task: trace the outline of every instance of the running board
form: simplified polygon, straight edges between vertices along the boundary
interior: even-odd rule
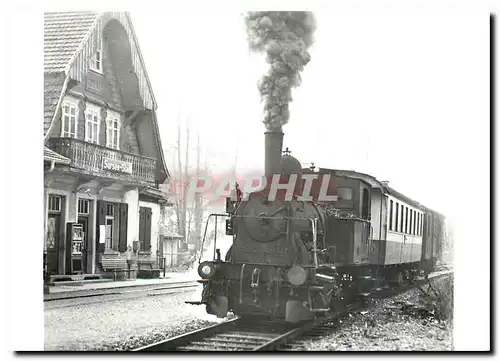
[[[185,301],[186,304],[197,305],[202,305],[206,303],[199,301],[198,301]]]

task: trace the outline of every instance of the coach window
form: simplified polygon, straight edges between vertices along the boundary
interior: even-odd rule
[[[419,236],[418,232],[418,228],[420,225],[420,213],[417,213],[417,224],[415,233],[418,237]]]
[[[413,226],[413,234],[416,235],[416,229],[417,219],[417,215],[416,211],[414,211],[413,218],[414,219]]]
[[[405,207],[405,217],[404,232],[407,233],[408,233],[408,209],[409,208]]]
[[[391,199],[390,204],[389,222],[389,230],[393,231],[393,202]]]
[[[395,219],[394,230],[397,231],[398,231],[399,225],[398,220],[399,222],[399,204],[397,201],[396,203],[395,212],[396,210]]]
[[[409,211],[410,215],[409,228],[408,233],[411,234],[412,234],[413,224],[413,210],[410,209]]]
[[[400,227],[399,231],[402,232],[404,232],[404,206],[402,205],[400,206],[401,214],[400,223]]]
[[[416,231],[416,235],[419,236],[419,232],[420,218],[420,213],[417,213],[417,220]]]
[[[414,221],[413,214],[414,216],[413,210],[410,209],[410,221],[409,234],[413,234],[413,225]]]
[[[410,209],[410,225],[409,234],[413,234],[414,218],[414,211]]]

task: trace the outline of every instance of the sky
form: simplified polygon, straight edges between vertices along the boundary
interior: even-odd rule
[[[463,204],[464,185],[471,183],[477,167],[488,167],[489,126],[488,87],[489,72],[488,61],[488,13],[465,10],[437,11],[406,9],[363,11],[348,9],[315,12],[317,23],[315,42],[310,50],[312,59],[301,75],[303,85],[293,90],[289,124],[284,126],[284,144],[306,167],[313,161],[318,167],[356,170],[390,182],[392,187],[423,204],[457,220]],[[256,83],[268,68],[263,56],[249,52],[242,12],[215,8],[201,11],[182,9],[160,11],[136,10],[130,12],[158,105],[160,129],[168,164],[173,167],[177,120],[189,125],[191,140],[199,133],[203,157],[207,156],[208,168],[215,172],[233,167],[236,158],[237,171],[262,170],[264,159],[262,109]],[[195,144],[193,140],[191,150],[193,155]]]

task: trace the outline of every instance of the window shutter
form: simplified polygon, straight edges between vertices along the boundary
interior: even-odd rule
[[[140,207],[139,218],[139,237],[140,251],[144,251],[144,239],[145,219],[145,209],[144,207]]]
[[[128,210],[128,204],[126,203],[121,203],[119,206],[119,251],[122,252],[126,252],[127,250],[127,232]]]
[[[145,208],[145,222],[144,237],[145,251],[150,253],[151,249],[151,223],[152,213],[151,208]]]

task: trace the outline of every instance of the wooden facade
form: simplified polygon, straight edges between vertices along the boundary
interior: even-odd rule
[[[49,273],[63,275],[106,272],[106,259],[126,259],[128,250],[133,250],[138,260],[155,266],[160,238],[161,208],[166,202],[165,194],[158,190],[169,176],[163,153],[156,115],[156,104],[129,15],[123,12],[76,12],[70,13],[45,13],[45,42],[44,46],[45,84],[44,127],[45,135],[45,240],[44,246]],[[82,234],[83,240],[72,237]]]

